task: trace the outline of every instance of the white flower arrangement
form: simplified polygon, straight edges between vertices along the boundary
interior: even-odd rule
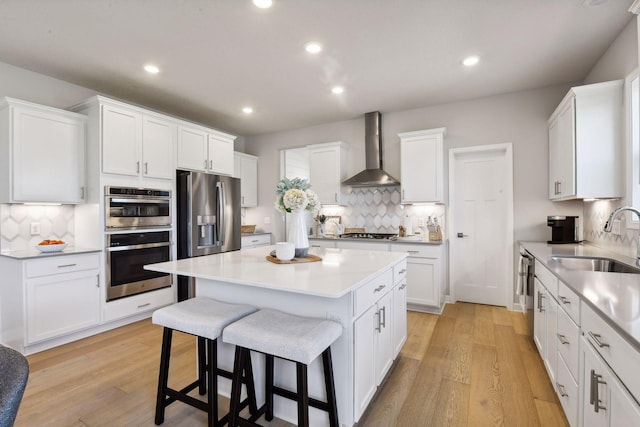
[[[275,203],[275,208],[279,211],[283,213],[299,212],[305,210],[316,213],[320,208],[319,198],[313,190],[310,190],[310,185],[306,179],[298,178],[289,179],[284,177],[276,186],[276,192],[278,196]]]

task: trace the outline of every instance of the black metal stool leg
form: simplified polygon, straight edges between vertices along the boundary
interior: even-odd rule
[[[265,371],[265,407],[266,405],[265,419],[268,421],[272,421],[274,417],[273,411],[274,397],[274,393],[273,389],[274,385],[274,356],[270,355],[265,355],[266,360],[265,363],[266,370]]]
[[[157,397],[156,403],[155,422],[156,426],[164,423],[165,406],[166,408],[165,399],[168,380],[172,335],[173,330],[165,327],[163,330],[163,337],[160,362],[159,373]]]
[[[201,337],[197,337],[198,368],[199,394],[201,395],[205,395],[207,390],[207,386],[206,367],[208,363],[210,364],[211,362],[207,360],[207,354],[206,349],[205,338]]]
[[[206,339],[207,354],[208,358],[207,371],[207,380],[208,384],[207,391],[207,396],[209,405],[208,418],[208,427],[218,427],[218,395],[217,372],[217,340]]]
[[[246,387],[247,393],[247,397],[249,401],[249,408],[250,414],[256,413],[258,409],[257,406],[256,396],[253,372],[252,368],[251,355],[249,350],[247,350],[244,361],[244,383]]]
[[[235,352],[234,364],[232,378],[232,386],[230,399],[229,418],[229,427],[235,427],[237,423],[236,418],[237,420],[241,396],[242,378],[242,367],[245,366],[245,352],[249,351],[237,345]]]
[[[324,376],[327,399],[328,410],[330,425],[330,427],[338,427],[338,421],[337,404],[335,392],[335,385],[332,364],[331,350],[329,346],[322,354]]]
[[[307,365],[296,361],[297,392],[298,408],[298,427],[309,427],[309,405],[308,388]]]

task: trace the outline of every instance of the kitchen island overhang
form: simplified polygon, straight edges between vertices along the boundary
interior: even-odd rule
[[[358,421],[390,368],[406,338],[406,253],[337,249],[311,248],[309,252],[322,258],[319,262],[285,264],[275,264],[267,261],[266,257],[275,247],[270,246],[148,265],[146,269],[196,278],[196,295],[208,297],[227,302],[250,304],[260,308],[271,308],[297,315],[329,319],[340,322],[344,333],[332,346],[333,360],[340,424],[350,426]],[[309,395],[321,399],[325,397],[320,360],[314,360],[309,369]],[[295,367],[292,363],[280,362],[276,364],[276,384],[295,390]],[[295,423],[297,418],[296,403],[275,397],[275,415],[279,418]],[[262,355],[252,354],[258,399],[263,401],[264,359]],[[233,347],[219,341],[219,366],[231,369],[233,362]],[[311,408],[310,413],[312,425],[328,425],[327,413]],[[220,393],[229,396],[230,384],[228,380],[220,379]]]

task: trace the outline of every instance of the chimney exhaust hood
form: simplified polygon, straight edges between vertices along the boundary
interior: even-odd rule
[[[364,187],[397,186],[401,183],[383,170],[383,161],[381,135],[381,112],[375,112],[370,112],[365,114],[365,145],[366,169],[359,173],[344,181],[343,184],[354,187]]]

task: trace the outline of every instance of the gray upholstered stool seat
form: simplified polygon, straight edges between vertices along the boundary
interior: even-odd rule
[[[164,326],[156,405],[155,422],[158,425],[163,423],[166,406],[178,400],[208,413],[208,427],[219,427],[225,425],[229,418],[228,414],[218,420],[218,401],[217,376],[232,378],[232,373],[217,367],[217,340],[226,326],[257,310],[253,306],[224,303],[210,298],[199,297],[190,299],[156,310],[152,317],[153,323]],[[168,381],[172,334],[174,330],[197,336],[198,347],[198,379],[178,391],[168,387]],[[251,413],[255,413],[257,409],[251,364],[250,360],[246,360],[239,368],[244,374],[239,381],[247,386],[247,398],[239,405],[243,407],[249,406]],[[208,394],[206,403],[187,394],[197,387],[201,395]]]
[[[27,359],[20,353],[8,347],[0,346],[0,426],[13,426],[28,379],[29,367]]]
[[[338,323],[327,320],[296,316],[274,310],[262,309],[225,328],[223,334],[223,341],[256,351],[308,365],[315,359],[342,334],[342,328]]]
[[[264,308],[235,322],[224,329],[222,337],[224,342],[236,345],[236,349],[229,416],[229,423],[233,426],[257,426],[254,421],[264,413],[266,421],[273,420],[273,400],[274,394],[296,401],[298,405],[298,426],[305,427],[309,425],[309,405],[327,411],[331,427],[339,427],[330,346],[342,335],[342,325],[332,321],[297,316]],[[265,379],[265,404],[250,418],[245,420],[239,417],[241,369],[249,358],[251,350],[266,354]],[[326,402],[308,397],[308,384],[307,371],[308,365],[322,354],[326,396]],[[274,357],[290,360],[296,363],[296,376],[297,388],[295,392],[274,385]]]
[[[203,297],[189,299],[157,310],[152,315],[152,323],[190,334],[210,339],[216,339],[221,335],[224,328],[239,319],[256,311],[257,308],[247,305],[230,304]]]

